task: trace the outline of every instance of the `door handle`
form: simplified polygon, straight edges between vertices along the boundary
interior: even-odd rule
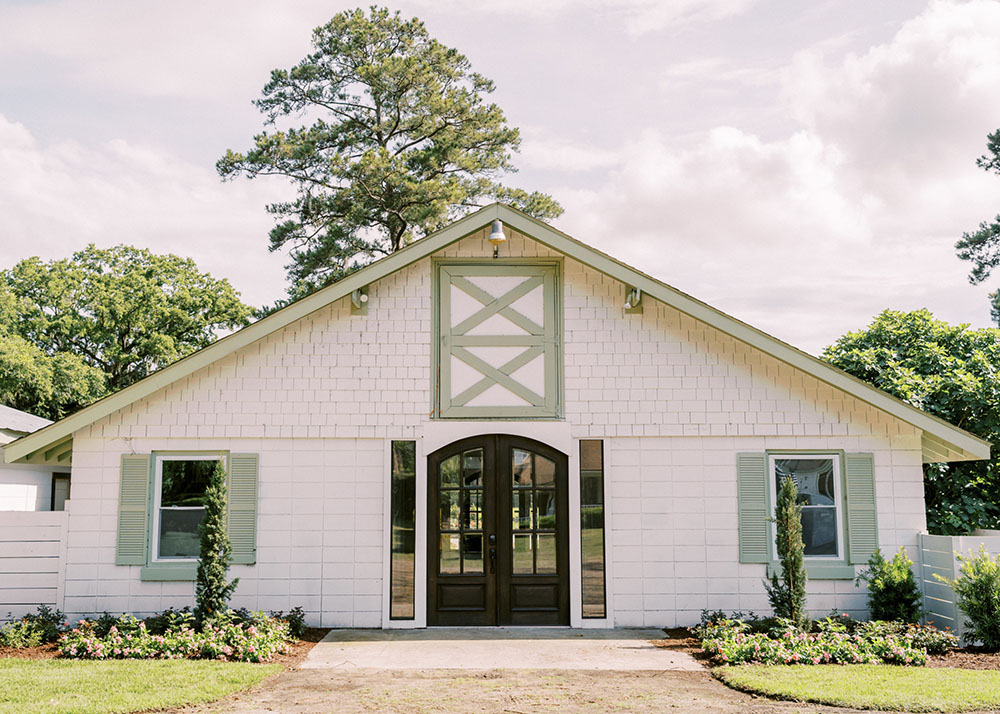
[[[496,559],[497,555],[496,548],[492,547],[489,549],[490,567],[490,574],[497,572],[495,570]]]

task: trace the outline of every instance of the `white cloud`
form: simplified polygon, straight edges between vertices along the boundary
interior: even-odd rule
[[[466,0],[416,0],[415,4],[438,9],[446,7],[453,12],[515,16],[534,19],[552,19],[569,14],[597,14],[623,26],[630,35],[640,35],[692,23],[703,23],[721,20],[741,15],[760,0],[512,0],[495,0],[479,3],[470,3]]]
[[[738,128],[719,127],[681,139],[653,129],[623,146],[618,164],[603,185],[589,190],[553,191],[568,209],[559,226],[573,234],[611,248],[629,262],[776,335],[814,352],[847,330],[859,328],[881,309],[930,308],[945,320],[988,324],[987,290],[967,285],[968,267],[954,256],[955,239],[999,209],[997,180],[978,169],[973,162],[983,150],[986,135],[1000,119],[1000,3],[978,2],[966,4],[934,3],[922,15],[904,24],[893,38],[862,55],[830,60],[817,51],[800,53],[785,74],[785,103],[801,126],[789,137],[766,140]]]
[[[273,182],[238,182],[222,184],[213,170],[183,162],[154,147],[132,145],[118,139],[92,148],[71,141],[41,146],[25,127],[0,115],[0,210],[0,266],[8,267],[31,254],[47,259],[62,258],[92,242],[102,247],[123,243],[195,258],[200,269],[230,280],[248,303],[267,304],[282,296],[284,290],[283,257],[266,253],[267,233],[272,221],[263,208],[282,188]]]

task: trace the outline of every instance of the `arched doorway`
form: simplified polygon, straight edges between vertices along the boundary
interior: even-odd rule
[[[567,456],[534,440],[507,434],[470,437],[439,449],[428,457],[428,625],[569,625],[569,570]]]

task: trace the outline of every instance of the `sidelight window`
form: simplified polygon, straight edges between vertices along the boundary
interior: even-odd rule
[[[603,442],[599,440],[580,440],[581,514],[582,617],[602,619],[607,616],[606,609],[604,512],[604,485]]]
[[[415,566],[416,445],[415,441],[393,441],[391,445],[391,503],[390,620],[408,620],[414,618]]]

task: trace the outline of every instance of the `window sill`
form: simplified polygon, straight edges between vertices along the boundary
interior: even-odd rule
[[[856,576],[855,567],[842,561],[826,562],[812,562],[806,561],[805,566],[808,580],[854,580]],[[776,561],[767,565],[767,577],[776,574],[780,575],[781,571],[780,566]]]
[[[197,572],[197,561],[179,563],[156,563],[142,567],[140,571],[140,581],[195,581]]]

